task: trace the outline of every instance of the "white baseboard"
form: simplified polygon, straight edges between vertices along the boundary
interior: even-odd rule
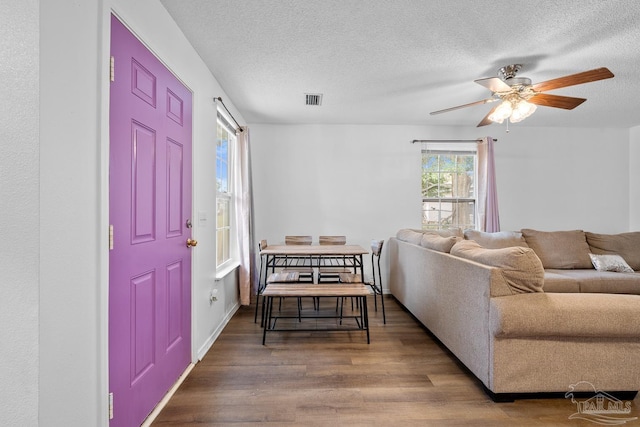
[[[218,327],[208,338],[198,350],[197,352],[198,362],[204,357],[230,320],[240,307],[240,303],[236,303],[235,305],[229,312]]]

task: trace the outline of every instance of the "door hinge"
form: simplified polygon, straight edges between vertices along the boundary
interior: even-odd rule
[[[114,246],[114,229],[113,225],[109,225],[109,250],[113,250]]]
[[[115,61],[114,56],[111,56],[110,59],[110,79],[112,82],[115,81]]]
[[[113,393],[109,393],[109,400],[108,404],[109,408],[109,420],[112,420],[113,418]]]

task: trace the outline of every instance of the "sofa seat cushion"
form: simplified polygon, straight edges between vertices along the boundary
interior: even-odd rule
[[[556,231],[548,232],[528,229],[522,229],[521,231],[529,247],[534,250],[542,262],[545,269],[559,269],[592,268],[591,260],[589,256],[590,250],[586,240],[586,236],[583,230]]]
[[[472,240],[462,240],[455,244],[451,249],[451,255],[471,260],[482,264],[499,268],[505,281],[513,293],[534,292],[542,292],[544,281],[544,272],[541,262],[532,249],[520,247],[511,247],[499,249],[489,249],[481,247],[478,243]]]
[[[562,274],[563,270],[544,269],[544,292],[565,293],[572,292],[579,293],[580,289],[579,284],[576,278]]]
[[[586,238],[591,250],[594,254],[616,254],[622,256],[629,266],[636,271],[640,270],[640,232],[632,232],[617,234],[601,234],[586,232]]]
[[[532,293],[490,298],[490,332],[493,336],[503,338],[532,337],[568,337],[619,338],[640,337],[640,295],[553,293]]]
[[[625,273],[598,271],[591,269],[577,269],[575,270],[548,270],[544,273],[556,274],[556,275],[575,280],[581,293],[601,293],[624,294],[631,294],[640,295],[640,273]],[[546,286],[545,282],[545,291],[547,291]]]
[[[468,240],[474,240],[484,248],[495,249],[517,246],[528,247],[528,246],[521,232],[513,231],[505,231],[489,233],[477,230],[468,229],[464,231],[464,238]]]

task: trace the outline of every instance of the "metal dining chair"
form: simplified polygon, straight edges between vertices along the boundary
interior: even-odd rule
[[[283,272],[295,271],[299,273],[299,281],[301,282],[314,283],[314,272],[312,260],[311,256],[297,257],[286,256],[284,259],[285,266]],[[297,236],[287,235],[285,238],[285,245],[312,245],[312,236]]]
[[[285,236],[285,244],[288,245],[311,245],[312,243],[312,236],[306,236],[289,235]]]
[[[260,255],[260,267],[258,279],[258,289],[256,295],[256,306],[254,320],[255,324],[257,321],[258,310],[260,303],[260,297],[269,283],[293,283],[300,282],[300,273],[291,269],[283,268],[287,266],[283,261],[279,261],[277,258],[272,261],[271,268],[271,273],[269,273],[269,266],[267,262],[266,255]],[[266,240],[261,240],[258,245],[259,247],[259,252],[267,248],[268,245]],[[301,311],[301,301],[298,297],[298,316],[300,321]],[[262,312],[264,317],[264,308],[265,300],[263,296],[262,303]],[[262,327],[264,318],[261,322]]]
[[[374,303],[375,311],[377,311],[377,295],[380,295],[383,317],[383,323],[386,324],[386,317],[382,287],[382,281],[380,265],[380,257],[384,241],[385,240],[372,240],[371,245],[372,280],[367,282],[358,274],[350,273],[343,273],[338,276],[341,283],[363,283],[366,285],[370,286],[374,294]]]
[[[346,243],[346,236],[319,236],[319,244],[322,245],[345,245]]]
[[[258,279],[258,288],[256,292],[256,307],[255,312],[254,323],[257,322],[258,308],[260,304],[260,297],[265,288],[266,288],[267,282],[266,280],[268,276],[268,266],[266,260],[267,256],[263,255],[260,255],[260,259]],[[268,247],[267,240],[263,239],[258,244],[259,249],[259,253]],[[264,298],[263,300],[263,306],[264,304]]]
[[[348,257],[343,256],[341,257],[321,257],[318,261],[318,283],[325,282],[339,282],[339,274],[346,273],[355,272],[352,260]],[[346,236],[336,235],[338,236],[319,236],[319,245],[346,245]]]

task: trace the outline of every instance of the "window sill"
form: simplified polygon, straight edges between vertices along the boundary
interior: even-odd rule
[[[232,261],[225,265],[218,270],[216,271],[215,278],[216,281],[224,279],[225,277],[236,270],[240,266],[240,262],[238,261]]]

